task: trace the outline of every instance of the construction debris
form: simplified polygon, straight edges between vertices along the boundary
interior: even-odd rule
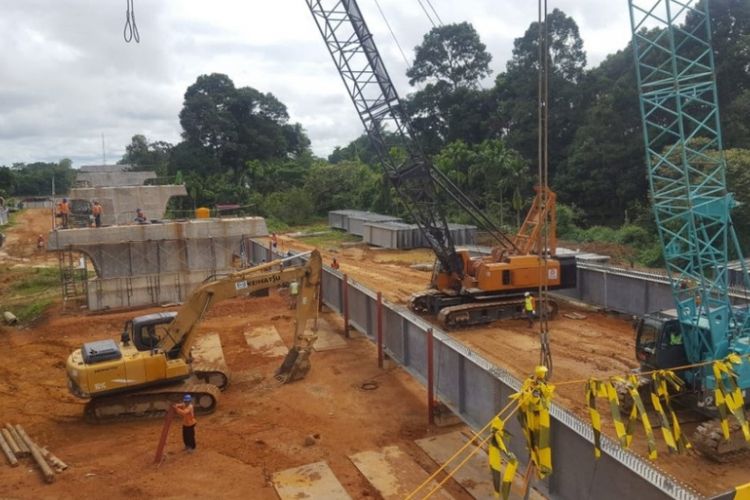
[[[16,457],[6,441],[6,440],[2,434],[0,434],[0,447],[8,460],[9,464],[14,467],[18,465],[18,462]]]
[[[8,460],[10,466],[14,467],[19,465],[18,459],[30,455],[38,465],[46,482],[51,483],[55,481],[55,473],[60,473],[69,467],[67,464],[58,458],[48,450],[37,445],[35,441],[31,439],[21,425],[13,425],[7,422],[4,428],[0,430],[0,447]]]
[[[582,320],[587,318],[587,316],[586,315],[575,312],[569,312],[571,313],[566,313],[563,315],[567,318],[575,320]]]
[[[9,311],[5,311],[4,313],[3,311],[3,317],[7,325],[12,325],[18,322],[17,318],[14,314]]]

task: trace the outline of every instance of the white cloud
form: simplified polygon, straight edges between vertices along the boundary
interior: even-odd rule
[[[0,0],[4,12],[0,19],[0,113],[0,165],[71,157],[76,165],[102,160],[101,134],[105,135],[107,161],[119,160],[132,135],[140,132],[153,140],[180,141],[179,114],[185,89],[201,74],[219,72],[228,74],[237,86],[250,86],[275,95],[288,106],[292,120],[301,123],[310,136],[315,153],[323,155],[359,136],[363,129],[303,0],[260,1],[214,0],[134,0],[141,44],[125,44],[122,38],[125,6],[116,1],[60,0]],[[536,20],[536,3],[513,0],[466,0],[462,2],[431,0],[444,23],[472,21],[493,56],[494,75],[502,71],[511,53],[513,39],[522,35],[530,23]],[[599,0],[550,0],[549,9],[560,8],[579,23],[590,66],[599,63],[607,54],[626,46],[629,36],[627,6],[622,2],[603,2]],[[432,26],[415,0],[379,0],[408,59],[413,58],[413,49]],[[404,74],[406,66],[373,0],[360,0],[360,5],[401,96],[412,91]]]

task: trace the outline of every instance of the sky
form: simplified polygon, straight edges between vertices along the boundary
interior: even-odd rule
[[[249,86],[263,92],[271,92],[287,106],[291,121],[300,123],[310,137],[314,153],[325,157],[336,145],[344,146],[364,131],[304,0],[133,0],[140,44],[123,42],[126,0],[0,0],[0,157],[0,166],[20,162],[73,160],[74,166],[117,162],[134,134],[143,134],[151,141],[179,142],[181,129],[178,117],[185,91],[201,74],[226,73],[238,87]],[[520,37],[537,17],[537,2],[530,0],[430,0],[443,23],[472,22],[492,56],[493,74],[485,85],[490,86],[495,75],[503,71],[512,51],[513,39]],[[627,1],[623,0],[548,0],[548,9],[560,8],[578,23],[590,67],[599,64],[607,55],[625,47],[630,38]],[[413,60],[413,50],[432,27],[418,0],[378,0],[408,60]],[[359,5],[400,95],[404,96],[418,89],[409,86],[405,73],[408,67],[392,38],[374,0],[359,0]]]

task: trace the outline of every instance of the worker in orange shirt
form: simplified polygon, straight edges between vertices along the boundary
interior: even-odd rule
[[[92,208],[92,214],[94,218],[95,227],[101,227],[101,216],[103,212],[102,206],[98,201],[94,201]]]
[[[63,229],[67,229],[69,224],[69,219],[70,207],[67,198],[63,198],[63,200],[59,203],[58,208],[58,212],[61,218],[61,224]]]
[[[271,237],[271,242],[272,250],[275,251],[277,250],[278,241],[277,236],[275,232],[272,232]]]
[[[192,398],[190,394],[185,394],[182,403],[173,405],[174,410],[183,418],[182,436],[186,452],[192,453],[196,449],[195,432],[195,427],[197,423],[194,413],[194,407],[192,402]]]

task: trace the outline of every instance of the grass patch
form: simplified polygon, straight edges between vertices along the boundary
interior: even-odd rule
[[[342,243],[357,242],[361,242],[363,238],[343,231],[330,229],[326,226],[322,231],[326,231],[325,234],[319,234],[307,236],[301,236],[297,238],[300,240],[317,247],[339,247]],[[306,232],[316,232],[311,230]]]
[[[8,285],[0,293],[0,303],[2,303],[2,309],[12,312],[18,319],[19,324],[27,324],[41,317],[59,294],[59,270],[55,268],[19,268],[15,269],[8,269],[6,276],[10,278],[4,282]]]
[[[42,298],[24,305],[17,306],[11,309],[18,319],[18,323],[25,324],[32,322],[42,316],[46,310],[53,302],[53,298]]]
[[[55,268],[32,268],[23,271],[18,278],[9,288],[10,292],[15,295],[20,295],[24,296],[37,294],[59,287],[60,279],[59,269]]]

